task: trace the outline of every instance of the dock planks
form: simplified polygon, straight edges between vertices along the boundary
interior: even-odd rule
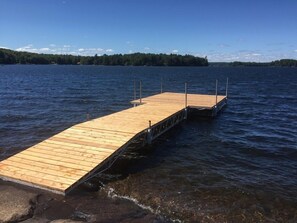
[[[157,125],[172,116],[185,109],[185,94],[173,93],[168,92],[144,98],[141,101],[137,100],[130,102],[133,104],[141,105],[105,116],[75,125],[23,151],[0,162],[0,177],[2,179],[52,191],[56,193],[65,194],[78,185],[113,156],[120,151],[139,134],[147,130],[150,120],[152,126]],[[225,96],[205,95],[187,94],[187,107],[212,109],[216,106],[216,102],[220,103],[221,101],[225,100]]]

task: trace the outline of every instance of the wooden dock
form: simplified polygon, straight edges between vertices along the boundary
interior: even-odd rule
[[[136,141],[142,140],[146,143],[150,143],[156,138],[183,120],[187,118],[188,109],[205,109],[211,111],[214,116],[226,103],[227,98],[225,96],[171,93],[168,92],[132,101],[135,107],[85,122],[73,126],[27,149],[0,162],[0,178],[7,181],[11,181],[47,190],[64,195],[83,182],[103,167],[107,165],[111,165],[114,160],[125,151],[127,147]]]

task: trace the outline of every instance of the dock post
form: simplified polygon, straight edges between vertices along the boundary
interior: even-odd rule
[[[187,82],[185,82],[185,109],[187,106]]]
[[[217,103],[218,99],[217,101],[218,91],[218,80],[216,80],[216,103],[215,103],[217,107]]]
[[[226,85],[226,95],[225,95],[227,99],[228,95],[228,78],[227,76]]]
[[[187,89],[188,85],[187,87],[187,82],[185,82],[185,114],[184,119],[187,119],[187,109],[188,105],[187,98]]]
[[[151,120],[149,120],[149,128],[147,130],[147,143],[150,144],[152,143],[152,135],[151,124]]]
[[[142,81],[140,81],[139,84],[140,84],[139,87],[139,91],[140,101],[140,105],[142,102]]]
[[[218,107],[217,109],[218,99],[218,81],[216,78],[216,87],[215,92],[216,90],[215,95],[215,104],[214,108],[212,112],[212,116],[216,116],[217,115]]]

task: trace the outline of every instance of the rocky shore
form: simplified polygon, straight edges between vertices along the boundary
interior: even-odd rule
[[[77,191],[66,197],[57,195],[34,189],[21,186],[11,183],[0,181],[0,223],[20,222],[25,223],[68,223],[91,222],[119,222],[124,223],[161,222],[165,222],[158,216],[153,214],[149,211],[139,207],[131,201],[117,198],[110,198],[104,190],[100,190],[97,192],[91,192],[84,190]]]

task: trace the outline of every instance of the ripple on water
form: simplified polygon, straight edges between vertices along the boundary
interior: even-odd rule
[[[72,125],[86,120],[86,113],[95,118],[129,107],[129,102],[133,97],[133,80],[143,80],[143,96],[158,93],[160,89],[160,77],[164,79],[164,91],[184,91],[184,82],[188,80],[190,93],[214,93],[215,78],[222,84],[229,76],[229,102],[227,108],[215,119],[201,119],[185,122],[162,138],[149,148],[137,150],[123,157],[121,162],[112,168],[110,175],[115,176],[105,180],[107,188],[113,188],[117,196],[126,197],[144,206],[165,215],[169,218],[198,222],[297,222],[297,180],[296,176],[297,162],[297,103],[296,98],[297,68],[240,67],[220,68],[211,67],[205,68],[125,67],[77,66],[21,66],[5,66],[0,68],[0,98],[1,102],[0,117],[0,160],[43,140]],[[222,86],[218,93],[226,91]],[[80,200],[83,204],[85,197],[81,196]]]

